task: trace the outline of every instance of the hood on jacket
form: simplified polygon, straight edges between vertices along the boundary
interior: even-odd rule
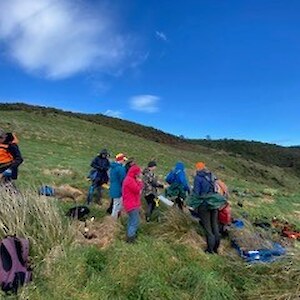
[[[120,163],[114,161],[110,163],[110,168],[113,169],[121,165]]]
[[[201,169],[203,170],[198,170],[196,173],[196,175],[201,176],[206,176],[212,173],[210,172],[206,169]]]
[[[183,162],[177,162],[175,166],[175,170],[182,170],[183,171],[185,167]]]
[[[128,170],[127,176],[133,177],[133,178],[140,174],[141,172],[141,170],[139,166],[135,165],[131,166],[133,167],[130,167],[129,172]]]

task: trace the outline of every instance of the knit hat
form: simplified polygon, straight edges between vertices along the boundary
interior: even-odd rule
[[[203,162],[197,162],[195,165],[195,166],[197,170],[201,170],[205,168],[205,163]]]
[[[115,160],[118,162],[122,161],[126,161],[127,160],[126,156],[122,153],[120,153],[116,155]]]
[[[148,167],[153,167],[157,166],[156,162],[155,161],[151,161],[148,163]]]

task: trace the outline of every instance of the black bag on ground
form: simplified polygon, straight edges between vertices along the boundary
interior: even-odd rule
[[[86,206],[77,206],[70,208],[66,214],[66,216],[70,217],[75,219],[84,220],[90,212],[90,209]]]

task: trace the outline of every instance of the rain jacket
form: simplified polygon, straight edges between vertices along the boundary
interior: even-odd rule
[[[152,172],[148,167],[144,169],[143,174],[144,189],[143,190],[145,196],[152,194],[156,196],[157,196],[157,188],[163,188],[163,185],[158,182],[157,178],[153,172]]]
[[[112,162],[110,166],[111,167],[110,172],[110,191],[109,189],[110,197],[113,198],[120,198],[122,195],[122,184],[124,179],[126,175],[126,171],[124,166],[120,163],[116,162]]]
[[[21,153],[17,144],[18,142],[17,138],[11,133],[7,133],[7,137],[3,144],[0,144],[0,174],[3,173],[7,168],[11,169],[12,173],[11,179],[17,179],[18,173],[18,167],[23,161],[23,157],[22,159]]]
[[[135,209],[137,209],[141,207],[141,193],[143,188],[143,184],[142,181],[137,180],[137,175],[141,174],[141,170],[136,164],[129,169],[127,174],[123,182],[122,191],[123,202],[123,206],[126,212],[129,212]]]

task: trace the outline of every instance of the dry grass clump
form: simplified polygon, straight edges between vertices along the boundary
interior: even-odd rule
[[[22,192],[12,193],[0,188],[0,239],[7,235],[16,235],[16,236],[28,238],[30,242],[31,254],[41,260],[43,259],[48,250],[58,245],[71,242],[73,238],[73,234],[71,229],[67,220],[62,218],[62,214],[58,208],[55,201],[49,201],[43,197],[39,197],[34,190],[29,190]]]

